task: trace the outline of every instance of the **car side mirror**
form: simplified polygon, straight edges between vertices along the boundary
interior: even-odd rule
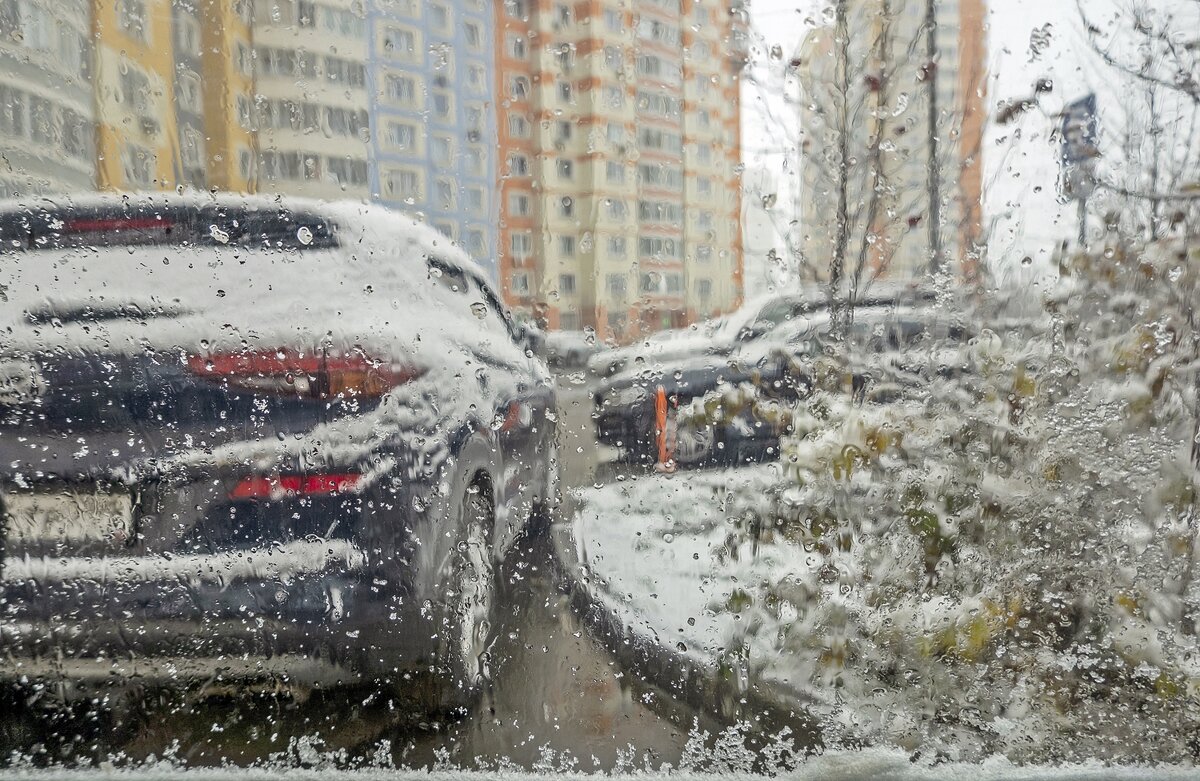
[[[526,323],[522,323],[517,325],[519,343],[526,351],[538,357],[545,357],[546,336],[544,332],[535,326]]]

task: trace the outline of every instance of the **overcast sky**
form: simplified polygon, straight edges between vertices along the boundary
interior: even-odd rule
[[[992,246],[993,259],[1015,270],[1027,254],[1035,259],[1034,268],[1049,267],[1049,254],[1059,240],[1074,235],[1074,210],[1057,204],[1055,186],[1057,178],[1056,148],[1047,143],[1053,120],[1036,112],[1012,127],[991,129],[984,156],[991,186],[985,198],[987,214],[998,219]],[[988,105],[993,109],[999,99],[1027,96],[1036,77],[1049,76],[1055,80],[1055,93],[1044,102],[1047,114],[1057,112],[1062,104],[1095,88],[1094,80],[1103,76],[1081,53],[1084,46],[1075,0],[990,0],[988,30]],[[752,36],[757,38],[750,73],[758,76],[763,85],[754,85],[755,78],[746,78],[743,90],[744,157],[747,166],[764,165],[777,173],[793,163],[795,154],[782,152],[795,128],[794,111],[779,98],[778,79],[767,75],[769,67],[779,73],[783,63],[770,57],[771,47],[778,46],[784,61],[789,59],[806,32],[821,21],[820,11],[829,3],[818,0],[751,0]],[[1030,49],[1031,31],[1050,24],[1049,46],[1035,56]],[[1105,1],[1088,0],[1089,11]],[[781,198],[786,199],[786,182],[781,184]],[[790,128],[780,129],[780,122],[790,123]]]

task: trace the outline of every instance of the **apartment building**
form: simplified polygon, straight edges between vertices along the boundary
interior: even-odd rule
[[[377,0],[368,11],[369,36],[368,73],[372,196],[388,205],[419,215],[486,265],[492,265],[496,246],[497,200],[496,171],[496,108],[492,92],[495,78],[491,4],[485,0]]]
[[[94,188],[95,181],[95,116],[91,82],[92,51],[91,0],[0,0],[0,136],[3,140],[5,164],[0,171],[0,198]]]
[[[800,251],[811,275],[825,277],[836,247],[838,189],[845,186],[848,208],[846,273],[851,276],[862,262],[862,278],[884,277],[902,282],[921,277],[933,267],[936,248],[941,247],[940,265],[970,277],[975,274],[982,242],[982,142],[986,51],[983,0],[939,0],[935,6],[934,58],[929,58],[925,2],[883,4],[880,0],[852,0],[847,14],[848,46],[840,46],[834,25],[816,28],[807,35],[794,58],[800,89],[800,124],[804,135],[799,204]],[[843,184],[834,150],[840,148],[840,127],[850,127],[845,140],[849,162]],[[843,76],[848,86],[844,98],[837,85]],[[873,219],[870,206],[873,192],[878,194]],[[931,82],[937,100],[931,107]],[[846,123],[847,112],[859,120]]]
[[[256,176],[258,192],[278,192],[317,198],[367,198],[370,193],[368,159],[369,131],[367,79],[368,33],[367,19],[357,0],[257,0],[253,11],[253,56],[245,69],[254,75],[254,122],[257,144]]]
[[[741,297],[738,76],[744,63],[739,17],[726,6],[683,0],[603,0],[587,3],[510,1],[496,4],[495,34],[501,183],[500,273],[503,292],[512,306],[541,318],[551,329],[595,328],[601,338],[628,339],[641,333],[684,324],[734,307]]]

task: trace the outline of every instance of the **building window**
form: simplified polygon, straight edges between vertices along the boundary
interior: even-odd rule
[[[696,257],[698,262],[706,262],[711,261],[713,254],[713,247],[710,245],[700,245],[696,250]]]
[[[567,103],[571,103],[573,96],[571,83],[564,81],[559,81],[557,84],[557,95],[560,102]]]
[[[570,121],[562,120],[558,120],[556,127],[556,141],[565,142],[571,140],[573,128]]]
[[[623,23],[622,16],[617,10],[604,10],[604,16],[605,24],[609,32],[614,33],[623,33]]]
[[[437,136],[431,139],[431,151],[433,160],[437,165],[444,166],[448,166],[451,164],[453,155],[452,150],[452,141],[447,137],[441,136]]]
[[[616,297],[622,297],[626,294],[627,286],[627,279],[625,275],[621,274],[609,274],[606,278],[606,289],[609,295]]]
[[[565,196],[560,199],[559,206],[559,213],[561,217],[569,218],[574,216],[574,202],[572,198],[568,196]]]
[[[404,150],[414,149],[416,145],[417,127],[408,123],[390,122],[387,127],[385,134],[385,142],[388,146]]]
[[[710,196],[712,193],[712,180],[707,177],[699,177],[697,180],[697,191],[700,196]]]
[[[611,257],[618,258],[626,257],[627,252],[627,241],[625,236],[613,236],[608,238],[608,253]]]
[[[606,164],[606,179],[608,183],[615,184],[625,183],[625,168],[620,162],[608,161]]]
[[[532,253],[532,235],[527,232],[515,232],[510,235],[510,249],[511,253],[514,258],[528,258]]]
[[[528,158],[524,155],[520,154],[514,154],[509,156],[508,161],[508,167],[510,175],[517,176],[528,176],[530,173]]]
[[[467,207],[473,214],[483,214],[485,197],[483,188],[477,187],[469,187],[466,189],[467,201]]]
[[[619,48],[615,46],[606,46],[604,49],[604,57],[605,65],[611,70],[616,71],[620,70],[623,64],[623,57]]]
[[[483,41],[481,29],[477,23],[469,22],[464,25],[464,34],[468,47],[477,51],[481,49]]]
[[[574,170],[573,161],[565,159],[558,159],[556,166],[557,174],[560,179],[569,181],[573,179],[574,175]]]
[[[525,272],[519,272],[513,274],[510,280],[511,289],[515,294],[524,295],[530,293],[529,275]]]
[[[397,59],[412,61],[416,59],[417,45],[415,32],[404,28],[388,27],[385,32],[383,42],[383,50]]]
[[[127,184],[134,185],[138,187],[148,187],[154,182],[154,174],[155,158],[151,150],[136,144],[125,144],[122,149],[122,155],[121,159],[124,177]]]
[[[433,224],[436,231],[448,239],[452,241],[454,240],[455,236],[454,226],[450,223],[446,222],[437,222]]]
[[[149,42],[145,0],[118,0],[118,23],[122,31],[131,38],[144,43]]]
[[[562,294],[574,294],[576,291],[576,276],[573,274],[561,274],[559,277],[559,292]]]
[[[189,127],[184,129],[182,136],[180,153],[184,167],[190,169],[203,169],[205,164],[205,143],[203,135],[195,129]]]
[[[203,104],[200,77],[192,71],[186,71],[179,74],[177,82],[177,93],[180,107],[190,112],[197,114],[203,114]],[[241,118],[241,112],[239,106],[239,121]],[[247,97],[239,95],[239,99]],[[243,128],[249,125],[242,125]]]
[[[531,212],[531,205],[530,196],[525,193],[510,193],[508,197],[508,210],[511,215],[518,216],[528,216]]]
[[[701,211],[699,214],[697,219],[698,225],[701,229],[711,229],[713,225],[713,216],[712,212],[706,211]]]
[[[554,13],[554,23],[561,28],[569,27],[573,22],[573,13],[571,7],[566,4],[560,3],[555,6]]]
[[[524,20],[528,18],[529,6],[528,0],[504,0],[505,9],[509,15],[515,18]]]
[[[384,195],[394,199],[410,199],[414,201],[422,200],[421,176],[417,171],[409,169],[387,171],[383,178]]]
[[[487,246],[483,231],[478,229],[470,229],[466,235],[466,245],[469,252],[476,257],[484,257],[487,253]]]
[[[469,87],[476,93],[483,93],[487,90],[485,69],[481,66],[477,65],[470,65],[468,68],[467,82]]]
[[[413,107],[418,107],[418,93],[416,80],[412,77],[388,74],[385,79],[386,98],[391,102],[398,103]]]
[[[683,289],[683,281],[681,275],[673,273],[666,275],[666,289],[668,293],[680,293]]]
[[[435,3],[428,6],[429,14],[433,28],[444,33],[449,33],[451,29],[451,17],[449,9],[446,6],[439,3]]]
[[[343,157],[330,157],[325,159],[325,168],[328,175],[341,185],[350,186],[365,186],[368,182],[368,167],[366,161]]]
[[[559,252],[562,257],[574,257],[576,248],[576,239],[572,236],[559,236]]]
[[[435,187],[435,195],[438,205],[445,210],[449,210],[454,209],[456,204],[455,193],[453,185],[449,180],[443,179],[437,179]]]
[[[528,97],[529,91],[529,80],[523,76],[515,76],[510,79],[510,94],[513,99],[524,99]]]
[[[201,52],[201,35],[199,23],[195,18],[186,13],[180,12],[174,18],[174,43],[178,52],[193,57],[198,57]]]
[[[627,217],[628,211],[625,201],[616,199],[606,199],[605,204],[608,215],[611,219],[618,220],[623,220]]]
[[[642,274],[640,280],[640,288],[643,293],[655,293],[659,291],[661,283],[661,275],[656,272],[651,272]]]
[[[603,89],[603,96],[605,105],[609,108],[617,109],[623,107],[625,100],[625,90],[621,87],[610,85],[606,85]]]
[[[527,119],[523,116],[512,113],[509,117],[509,132],[512,137],[519,138],[528,138],[530,134],[530,125]]]
[[[465,155],[467,173],[476,176],[483,176],[485,173],[485,153],[483,149],[477,146],[471,146],[467,148]]]
[[[698,297],[702,300],[707,300],[711,297],[712,291],[712,281],[708,279],[699,279],[696,283],[696,292]]]
[[[526,42],[523,37],[513,34],[506,35],[506,51],[509,57],[516,59],[526,59],[528,55]]]
[[[440,119],[446,120],[450,119],[453,113],[453,104],[451,94],[440,92],[435,92],[433,95],[433,107],[435,115]]]
[[[242,148],[238,150],[238,169],[241,179],[248,181],[252,178],[254,167],[254,158],[253,153],[248,149]]]

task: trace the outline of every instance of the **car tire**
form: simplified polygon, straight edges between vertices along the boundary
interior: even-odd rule
[[[490,486],[478,479],[468,485],[460,503],[459,538],[452,548],[439,581],[438,593],[442,598],[437,617],[436,683],[437,697],[429,709],[430,713],[460,716],[473,709],[490,680],[489,657],[495,618],[497,593],[494,560],[491,550],[491,530],[494,524],[495,505]]]
[[[685,466],[698,466],[711,463],[716,458],[717,448],[717,436],[715,427],[710,424],[700,424],[680,419],[681,415],[675,415],[674,422],[673,438],[674,443],[673,458],[677,464]]]

